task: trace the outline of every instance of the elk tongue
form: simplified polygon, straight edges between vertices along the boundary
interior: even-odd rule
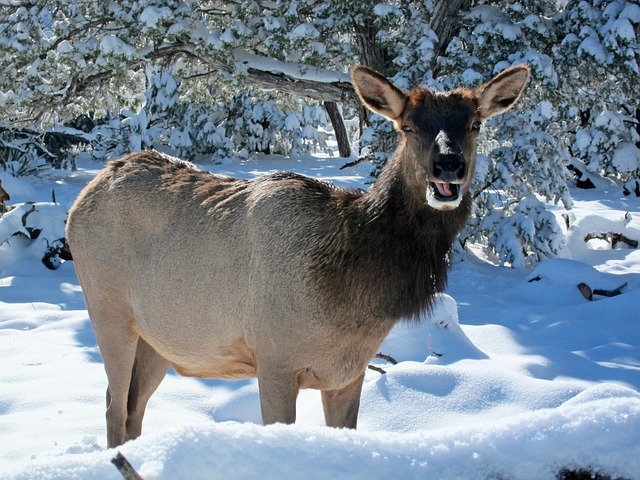
[[[449,197],[453,196],[453,193],[451,189],[451,185],[448,183],[435,183],[437,189],[439,194],[443,197]]]

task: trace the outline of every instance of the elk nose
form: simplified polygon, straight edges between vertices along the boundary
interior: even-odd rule
[[[435,178],[445,182],[455,182],[464,178],[465,170],[464,162],[461,161],[459,156],[454,154],[450,154],[448,155],[439,155],[434,164],[434,174]]]

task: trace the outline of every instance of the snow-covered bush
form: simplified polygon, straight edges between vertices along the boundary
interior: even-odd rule
[[[169,149],[179,156],[192,160],[218,162],[236,158],[243,158],[254,152],[275,153],[286,155],[328,150],[326,141],[328,120],[322,107],[304,102],[280,102],[276,95],[243,89],[237,91],[227,99],[225,89],[211,88],[188,92],[192,102],[186,103],[181,97],[181,81],[173,75],[173,68],[157,65],[147,68],[148,87],[144,95],[146,99],[142,108],[135,112],[125,108],[116,114],[103,110],[89,134],[89,149],[95,158],[105,160],[119,157],[127,153],[152,147]]]
[[[15,177],[38,175],[52,168],[73,168],[76,155],[80,147],[88,142],[84,132],[71,125],[75,122],[70,122],[69,126],[57,126],[47,129],[23,128],[8,123],[0,123],[0,171],[8,172]]]
[[[639,121],[628,115],[613,111],[606,110],[601,112],[586,126],[577,131],[573,150],[576,156],[581,159],[589,170],[602,174],[617,177],[625,181],[640,174],[640,136],[634,125]]]
[[[564,111],[574,118],[576,137],[572,143],[573,152],[590,170],[627,181],[640,173],[640,107],[638,103],[640,96],[640,38],[637,33],[640,25],[640,6],[635,2],[623,0],[596,0],[591,2],[582,1],[569,4],[575,8],[565,10],[558,17],[558,23],[563,36],[557,49],[559,74],[564,82],[561,89]]]
[[[567,164],[585,164],[588,169],[624,180],[638,176],[640,137],[638,57],[640,50],[636,33],[640,20],[640,8],[636,3],[623,0],[570,1],[562,3],[540,0],[525,0],[517,2],[502,1],[479,4],[463,13],[460,31],[450,42],[444,55],[435,58],[432,48],[433,38],[423,23],[403,35],[414,49],[407,51],[402,44],[393,50],[398,71],[395,79],[406,86],[421,82],[437,89],[447,89],[462,84],[475,86],[510,65],[527,62],[532,68],[532,77],[524,96],[514,110],[489,121],[480,140],[478,172],[474,189],[476,193],[476,210],[469,226],[462,236],[462,241],[481,241],[489,244],[500,256],[503,262],[519,265],[558,253],[562,238],[562,231],[542,203],[531,209],[531,199],[537,196],[570,209],[572,203],[567,186]],[[410,9],[400,10],[407,24],[415,15]],[[428,19],[433,4],[427,2],[420,12]]]
[[[371,117],[369,126],[365,129],[359,139],[360,147],[360,155],[366,158],[373,163],[376,167],[371,173],[375,178],[380,170],[392,155],[396,145],[398,135],[393,126],[393,124],[380,115],[375,114]]]
[[[61,251],[64,258],[68,258],[68,249],[65,238],[65,229],[67,210],[64,206],[54,203],[38,202],[40,203],[24,203],[16,205],[13,209],[0,216],[0,247],[16,249],[17,250],[13,257],[16,261],[30,261],[38,259],[49,269],[57,269],[61,262]]]
[[[47,149],[41,144],[40,135],[27,132],[22,132],[10,130],[6,130],[0,133],[0,169],[16,177],[31,175],[36,175],[51,167],[46,161],[52,157],[47,158]]]
[[[509,202],[496,202],[494,196],[486,211],[486,217],[475,219],[483,223],[476,230],[482,232],[491,232],[490,242],[502,260],[507,259],[510,264],[515,267],[522,267],[556,256],[564,244],[563,233],[554,216],[538,198],[533,195],[529,195],[515,201]]]

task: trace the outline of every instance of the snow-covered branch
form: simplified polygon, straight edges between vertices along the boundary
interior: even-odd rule
[[[324,69],[279,61],[275,59],[257,55],[238,49],[233,52],[234,63],[227,64],[211,56],[206,56],[199,52],[195,45],[187,42],[166,43],[156,48],[139,50],[137,58],[132,58],[128,63],[128,67],[132,69],[158,59],[176,57],[181,55],[195,59],[207,68],[200,75],[214,75],[223,72],[230,74],[238,71],[245,76],[248,85],[268,91],[276,91],[324,102],[346,103],[357,105],[357,99],[348,74]],[[85,76],[80,72],[75,76],[69,88],[65,88],[64,95],[69,98],[80,95],[86,90],[112,78],[115,73],[111,68]]]

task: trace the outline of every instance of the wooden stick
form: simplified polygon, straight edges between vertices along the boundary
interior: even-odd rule
[[[368,365],[368,369],[369,369],[373,370],[381,374],[386,374],[387,372],[381,368],[373,365]]]
[[[395,365],[398,363],[394,358],[388,355],[382,354],[383,353],[379,353],[377,354],[376,354],[375,358],[378,358],[383,359]]]
[[[592,289],[585,283],[581,283],[577,286],[582,295],[588,300],[591,301],[593,300],[593,295],[599,295],[609,297],[613,297],[621,294],[623,289],[627,286],[627,282],[612,290],[596,289]]]
[[[610,297],[616,296],[621,294],[623,289],[627,286],[627,282],[625,282],[625,283],[613,290],[594,289],[592,293],[603,296]]]
[[[345,164],[339,168],[341,170],[353,167],[363,162],[372,160],[372,156],[364,156],[357,158],[355,161],[349,162]]]
[[[111,461],[116,467],[125,480],[144,480],[135,470],[126,458],[119,451],[117,454]]]
[[[582,295],[588,300],[591,301],[593,300],[593,292],[591,288],[585,283],[580,283],[577,287]]]

